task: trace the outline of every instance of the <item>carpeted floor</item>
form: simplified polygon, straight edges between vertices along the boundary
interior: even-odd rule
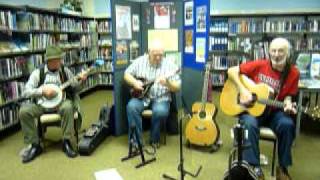
[[[141,160],[138,158],[121,163],[120,159],[127,154],[128,149],[127,144],[127,136],[125,135],[118,137],[108,137],[96,150],[91,156],[79,156],[74,159],[70,159],[65,156],[61,150],[60,131],[58,128],[50,128],[46,134],[47,143],[43,154],[30,163],[26,164],[22,164],[21,159],[18,154],[23,147],[23,140],[21,131],[12,134],[0,140],[0,180],[95,180],[94,172],[112,168],[116,168],[124,180],[139,180],[162,179],[162,174],[166,173],[176,177],[180,176],[177,167],[179,160],[179,140],[178,136],[167,136],[167,145],[160,147],[156,154],[157,161],[138,170],[133,167]],[[206,152],[184,148],[185,162],[185,167],[188,171],[195,172],[199,165],[202,165],[202,170],[196,179],[205,180],[222,179],[224,173],[227,167],[228,157],[230,151],[232,147],[232,142],[230,136],[230,129],[233,125],[235,121],[231,118],[224,115],[219,111],[216,119],[220,127],[223,144],[219,151],[211,154]],[[290,171],[294,180],[316,180],[320,179],[320,132],[316,133],[312,133],[302,132],[293,149],[293,158],[294,164]],[[101,105],[112,99],[112,91],[98,91],[82,99],[81,103],[83,112],[84,121],[83,128],[89,127],[91,123],[97,120]],[[267,155],[270,163],[272,148],[272,143],[262,141],[261,146],[261,152]],[[267,179],[270,179],[270,175],[271,165],[262,166]],[[217,107],[218,103],[218,92],[213,92],[213,96]],[[193,179],[189,175],[184,179]],[[148,131],[144,137],[149,137]]]

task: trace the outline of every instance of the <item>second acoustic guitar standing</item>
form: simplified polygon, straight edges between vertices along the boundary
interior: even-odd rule
[[[192,106],[192,118],[187,124],[185,132],[187,141],[189,143],[200,146],[213,146],[216,151],[217,149],[217,142],[218,142],[220,133],[219,128],[214,118],[216,114],[216,108],[214,104],[207,102],[208,87],[208,83],[211,66],[211,64],[207,64],[206,67],[203,87],[202,94],[202,102],[195,102]]]

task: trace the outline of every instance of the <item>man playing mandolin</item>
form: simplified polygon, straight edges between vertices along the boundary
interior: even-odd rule
[[[132,97],[127,105],[127,115],[129,127],[129,135],[131,131],[130,127],[134,126],[141,141],[142,121],[141,114],[145,108],[150,107],[152,111],[151,138],[150,143],[153,145],[159,146],[160,132],[160,122],[164,120],[168,117],[171,98],[171,92],[177,92],[180,88],[181,81],[178,74],[179,68],[172,62],[163,57],[164,49],[160,40],[154,40],[149,48],[149,53],[139,57],[133,61],[131,65],[126,70],[124,76],[124,80],[136,91],[142,92],[144,89],[144,83],[149,82],[154,82],[144,97]],[[143,78],[146,82],[141,81],[137,78]]]
[[[35,103],[26,104],[21,107],[19,112],[19,116],[23,134],[24,134],[24,141],[28,146],[22,156],[22,162],[25,163],[32,161],[36,157],[41,154],[42,150],[37,132],[38,132],[36,124],[37,119],[43,114],[49,111],[43,107],[38,103],[40,98],[52,99],[57,95],[56,91],[47,85],[52,84],[59,85],[75,76],[73,74],[67,67],[62,66],[63,51],[59,47],[53,46],[46,47],[45,60],[45,65],[33,71],[30,76],[25,88],[24,96],[35,100]],[[71,86],[65,90],[66,94],[66,99],[63,100],[59,106],[54,109],[61,115],[62,121],[61,126],[63,133],[63,151],[68,157],[72,158],[77,156],[77,154],[73,149],[71,145],[70,138],[71,138],[74,126],[74,114],[77,104],[74,97],[77,96],[76,90],[77,92],[80,88],[80,83],[87,79],[85,73],[81,73],[71,82]]]
[[[256,83],[264,83],[268,85],[273,93],[274,99],[285,103],[283,109],[272,107],[267,108],[261,116],[255,117],[247,113],[243,113],[239,116],[240,121],[244,122],[245,126],[248,130],[248,138],[246,142],[251,145],[250,148],[244,150],[243,157],[247,162],[253,166],[260,179],[264,179],[259,160],[259,126],[268,126],[276,133],[278,140],[278,146],[279,166],[277,169],[277,179],[291,179],[288,172],[288,166],[292,165],[291,147],[295,136],[295,130],[293,121],[289,114],[298,112],[295,105],[292,101],[293,97],[297,95],[298,89],[299,71],[295,66],[291,64],[290,53],[290,43],[285,38],[275,38],[270,44],[269,50],[270,60],[265,59],[247,62],[235,67],[230,68],[228,71],[228,76],[234,83],[238,89],[240,96],[239,100],[241,105],[250,106],[254,100],[254,96],[243,84],[240,79],[240,74],[245,75]]]

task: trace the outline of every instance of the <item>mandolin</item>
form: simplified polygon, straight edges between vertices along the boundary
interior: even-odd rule
[[[143,90],[139,90],[132,88],[131,87],[130,93],[132,97],[140,99],[144,98],[149,92],[151,88],[155,82],[155,79],[150,81],[147,81],[146,78],[138,77],[134,77],[137,79],[143,82]],[[179,73],[180,71],[180,69],[179,69],[174,72],[166,76],[165,77],[165,78],[169,78]]]
[[[233,116],[238,115],[244,112],[248,112],[251,116],[260,116],[265,110],[266,106],[270,106],[278,108],[284,108],[284,103],[280,101],[268,99],[271,95],[269,86],[263,83],[255,83],[245,75],[240,75],[240,80],[243,85],[252,93],[254,99],[252,103],[248,106],[243,105],[239,103],[239,93],[238,89],[232,80],[228,79],[224,85],[221,93],[220,100],[220,106],[223,112],[228,115]],[[318,107],[310,109],[302,106],[297,106],[298,111],[302,111],[312,117],[319,117],[319,111]]]
[[[207,102],[208,87],[208,83],[211,63],[206,65],[204,81],[202,92],[202,98],[201,102],[195,102],[192,106],[192,117],[190,121],[188,121],[185,132],[187,141],[192,144],[202,146],[206,146],[215,145],[218,141],[220,133],[219,128],[214,119],[216,112],[216,108],[214,104]]]

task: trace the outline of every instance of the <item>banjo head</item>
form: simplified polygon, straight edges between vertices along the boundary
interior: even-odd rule
[[[56,85],[52,84],[45,84],[44,86],[50,87],[50,88],[54,89],[55,93],[56,91],[56,96],[55,96],[51,98],[41,97],[38,103],[44,108],[47,109],[51,109],[57,107],[62,101],[64,97],[64,95],[60,87]]]

